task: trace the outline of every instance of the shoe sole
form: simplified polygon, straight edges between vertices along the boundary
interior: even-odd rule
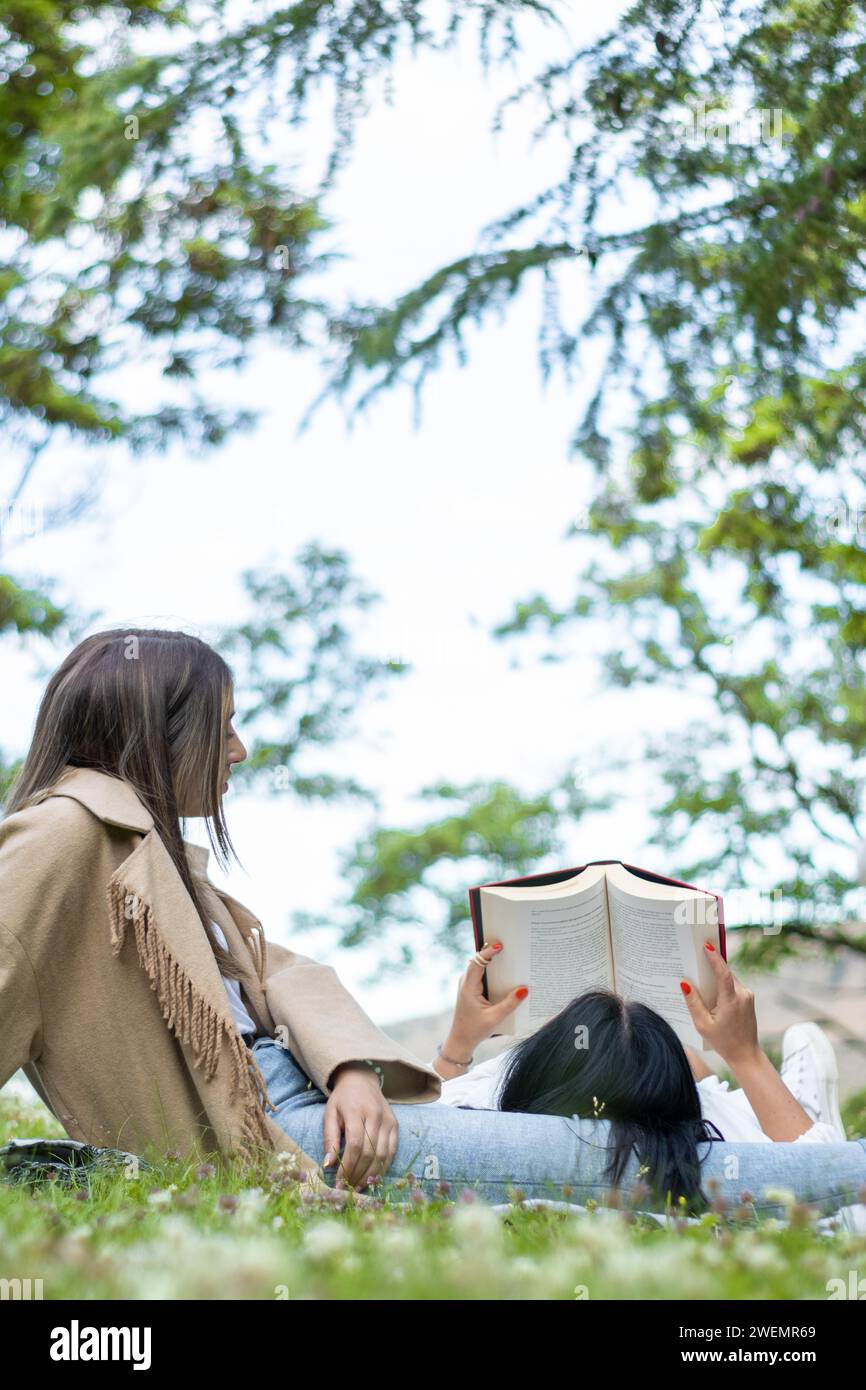
[[[845,1130],[840,1111],[838,1098],[839,1086],[838,1064],[833,1047],[823,1030],[816,1024],[809,1022],[795,1025],[786,1031],[783,1041],[783,1066],[785,1059],[785,1045],[790,1036],[798,1037],[805,1035],[802,1041],[808,1041],[817,1055],[820,1069],[819,1082],[821,1087],[820,1106],[821,1113],[845,1136]],[[798,1041],[797,1046],[803,1045]]]

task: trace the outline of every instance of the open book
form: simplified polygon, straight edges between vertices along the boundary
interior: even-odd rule
[[[709,1008],[716,1002],[715,977],[702,942],[709,939],[726,959],[722,896],[615,861],[596,861],[580,868],[481,885],[468,889],[477,949],[486,941],[502,940],[504,951],[489,964],[484,977],[485,996],[495,1003],[521,984],[529,986],[528,996],[503,1022],[498,1035],[525,1037],[538,1030],[578,995],[593,988],[611,988],[624,997],[641,1001],[664,1017],[684,1044],[699,1050],[708,1050],[692,1021],[678,981],[692,980]]]

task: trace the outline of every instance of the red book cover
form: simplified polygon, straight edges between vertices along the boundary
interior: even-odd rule
[[[693,889],[702,892],[711,892],[697,886],[616,860],[599,860],[574,868],[497,881],[491,881],[469,888],[468,893],[476,950],[480,949],[484,941],[480,895],[480,889],[484,887],[509,887],[553,884],[567,879],[595,865],[618,863],[639,878],[649,881]],[[723,959],[727,960],[723,904],[721,894],[711,893],[717,904],[720,951]],[[484,994],[488,997],[486,970],[483,977]]]

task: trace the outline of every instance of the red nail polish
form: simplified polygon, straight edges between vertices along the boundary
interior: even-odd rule
[[[707,950],[711,952],[715,952],[715,948],[712,943],[708,941],[704,943]]]
[[[520,987],[516,992],[517,997],[521,999],[525,998],[529,992],[527,987]]]
[[[495,943],[493,946],[494,951],[500,951],[502,948],[502,943]]]
[[[680,987],[684,995],[687,995],[691,993],[691,988],[689,984],[685,981],[680,981]]]

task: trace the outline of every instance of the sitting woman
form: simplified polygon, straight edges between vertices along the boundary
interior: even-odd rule
[[[797,1025],[786,1032],[781,1076],[759,1044],[754,1000],[711,943],[705,943],[718,983],[716,1006],[709,1010],[696,988],[684,980],[681,985],[696,1031],[725,1062],[743,1089],[730,1091],[691,1048],[684,1047],[672,1027],[651,1007],[601,988],[576,997],[543,1027],[486,1061],[471,1067],[473,1049],[491,1035],[526,994],[526,986],[494,1005],[482,994],[483,969],[504,946],[496,941],[474,955],[461,979],[451,1032],[432,1063],[444,1078],[440,1101],[460,1107],[603,1118],[612,1124],[612,1152],[607,1175],[617,1185],[634,1150],[662,1190],[685,1191],[697,1172],[699,1138],[707,1125],[720,1140],[842,1143],[846,1138],[838,1105],[838,1074],[831,1044],[816,1024]],[[586,1047],[576,1046],[578,1035],[589,1040]]]

